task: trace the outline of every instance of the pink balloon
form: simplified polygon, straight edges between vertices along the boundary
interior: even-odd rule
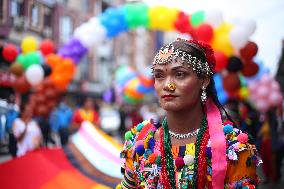
[[[273,92],[274,91],[280,92],[280,86],[278,82],[274,80],[271,84],[271,88]]]
[[[268,103],[264,100],[258,100],[256,103],[256,107],[260,112],[265,113],[269,108],[269,103]]]
[[[268,84],[269,85],[273,80],[271,76],[267,74],[265,76],[264,74],[260,80],[261,84],[267,85]]]
[[[281,104],[282,100],[282,96],[280,92],[272,92],[270,95],[268,101],[269,99],[269,104],[272,106],[277,106]]]
[[[258,84],[256,82],[252,82],[248,85],[249,93],[250,91],[250,96],[255,96],[256,95],[257,87],[258,89]]]
[[[259,87],[256,91],[257,98],[267,99],[267,98],[269,94],[269,87],[265,85],[263,85]]]

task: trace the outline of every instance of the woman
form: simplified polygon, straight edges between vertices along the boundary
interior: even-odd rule
[[[224,111],[217,98],[214,83],[212,76],[214,71],[215,63],[213,50],[209,46],[194,40],[178,40],[162,47],[155,57],[153,65],[153,73],[155,82],[154,86],[161,106],[166,112],[166,117],[161,124],[153,121],[145,121],[139,124],[133,129],[125,134],[125,144],[121,156],[126,160],[122,170],[125,177],[118,188],[196,188],[200,189],[209,188],[219,189],[224,188],[254,188],[258,181],[256,173],[256,166],[261,162],[256,155],[255,146],[248,143],[248,135],[233,127],[233,123],[221,118],[221,112]]]
[[[35,150],[39,148],[41,144],[42,140],[42,136],[41,131],[37,123],[32,119],[33,115],[33,113],[32,108],[28,105],[23,105],[20,110],[20,117],[16,119],[13,123],[13,133],[17,141],[17,156],[22,156],[26,154],[27,152]]]
[[[98,112],[95,110],[94,105],[93,99],[89,97],[88,97],[84,100],[83,105],[84,106],[80,108],[75,111],[73,117],[73,124],[76,131],[81,125],[83,123],[81,122],[88,121],[97,126],[100,127],[100,118]]]

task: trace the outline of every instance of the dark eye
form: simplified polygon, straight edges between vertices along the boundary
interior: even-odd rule
[[[181,71],[180,71],[176,73],[176,77],[180,78],[184,78],[185,77],[185,73]]]
[[[159,72],[157,72],[153,74],[153,76],[155,79],[159,79],[163,78],[163,74]]]

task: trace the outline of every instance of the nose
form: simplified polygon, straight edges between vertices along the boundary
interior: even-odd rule
[[[176,85],[171,79],[167,79],[164,83],[163,88],[163,90],[170,92],[174,92],[176,89]]]

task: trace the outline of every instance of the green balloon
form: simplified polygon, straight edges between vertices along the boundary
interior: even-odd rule
[[[16,61],[17,62],[20,64],[23,64],[24,62],[25,57],[22,53],[21,55],[17,56]]]
[[[133,29],[139,26],[141,26],[148,27],[149,23],[149,19],[148,12],[149,7],[144,3],[133,3],[129,4],[126,4],[124,7],[125,13],[126,11],[126,21],[130,29]]]
[[[25,70],[31,65],[36,64],[40,64],[40,56],[38,52],[33,52],[26,54],[24,59],[23,66]]]
[[[123,96],[123,100],[128,103],[131,104],[137,104],[143,101],[142,99],[135,99],[125,94]]]
[[[204,22],[205,18],[205,12],[203,11],[196,11],[198,12],[193,13],[190,18],[190,23],[191,21],[192,26],[196,27],[200,25],[200,24]]]

